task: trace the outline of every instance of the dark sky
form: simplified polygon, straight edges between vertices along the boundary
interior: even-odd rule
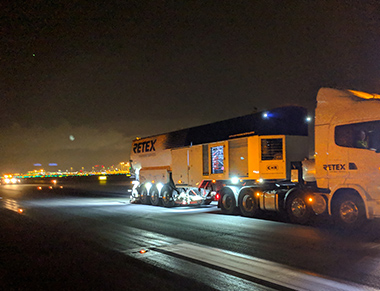
[[[380,92],[380,6],[377,1],[210,1],[29,1],[6,1],[0,3],[0,50],[0,111],[0,172],[23,172],[36,168],[32,165],[40,162],[45,169],[48,163],[57,163],[60,170],[90,168],[96,164],[110,166],[128,160],[132,138],[184,128],[252,113],[254,109],[263,110],[285,105],[300,105],[308,108],[313,114],[317,90],[321,87],[349,88],[369,92]]]

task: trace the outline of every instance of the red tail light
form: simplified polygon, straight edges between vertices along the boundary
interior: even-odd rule
[[[215,199],[218,200],[220,199],[220,194],[218,192],[215,196]]]

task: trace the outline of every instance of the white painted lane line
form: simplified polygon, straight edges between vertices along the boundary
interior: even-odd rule
[[[110,200],[88,199],[55,199],[57,200],[49,199],[42,199],[44,200],[32,201],[27,201],[22,203],[25,205],[41,207],[58,207],[79,206],[83,207],[102,206],[111,206],[118,205],[116,206],[124,205],[127,203],[120,200],[113,200],[115,201]]]
[[[159,247],[155,250],[161,250],[165,252],[171,253],[229,270],[289,288],[297,290],[313,290],[317,291],[324,290],[342,290],[346,291],[367,290],[380,290],[366,286],[319,276],[307,273],[284,265],[253,257],[244,256],[219,249],[193,244],[184,243],[179,243],[181,244]]]

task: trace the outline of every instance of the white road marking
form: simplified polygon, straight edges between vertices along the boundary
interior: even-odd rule
[[[25,205],[41,207],[58,207],[79,206],[84,207],[101,206],[124,205],[128,203],[119,198],[109,199],[97,199],[87,198],[85,199],[42,199],[34,201],[24,201],[23,204]]]
[[[367,286],[343,281],[325,277],[315,274],[310,274],[300,270],[266,260],[234,253],[220,249],[187,243],[181,243],[174,245],[159,247],[155,250],[160,250],[178,255],[219,267],[256,278],[282,286],[298,290],[342,290],[346,291],[353,290],[380,290]]]

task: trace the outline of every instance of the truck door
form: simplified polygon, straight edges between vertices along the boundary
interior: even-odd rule
[[[380,127],[380,121],[371,121],[369,122],[364,122],[341,125],[335,128],[336,143],[347,150],[348,153],[347,172],[348,183],[359,185],[370,193],[375,193],[380,191],[377,185],[380,178]],[[341,138],[345,136],[345,140]]]
[[[241,138],[239,139],[233,139],[228,142],[229,158],[229,173],[230,177],[248,177],[248,143],[247,138]]]
[[[281,135],[282,136],[260,136],[259,140],[260,152],[260,158],[259,167],[260,177],[264,179],[286,179],[285,142],[285,137]]]
[[[202,149],[203,151],[203,145],[198,145],[190,147],[189,152],[190,150],[189,163],[189,185],[194,186],[198,186],[197,182],[198,183],[202,181],[203,167],[203,154]]]
[[[345,183],[344,181],[348,178],[349,174],[348,148],[346,145],[349,141],[351,144],[351,138],[346,132],[341,130],[341,125],[331,125],[329,131],[329,138],[325,139],[327,144],[328,144],[327,149],[326,158],[322,166],[323,170],[327,175],[330,188],[334,184],[339,183],[337,184]]]
[[[172,174],[173,180],[175,184],[181,184],[188,185],[189,183],[189,148],[181,148],[183,149],[178,149],[172,150]]]

